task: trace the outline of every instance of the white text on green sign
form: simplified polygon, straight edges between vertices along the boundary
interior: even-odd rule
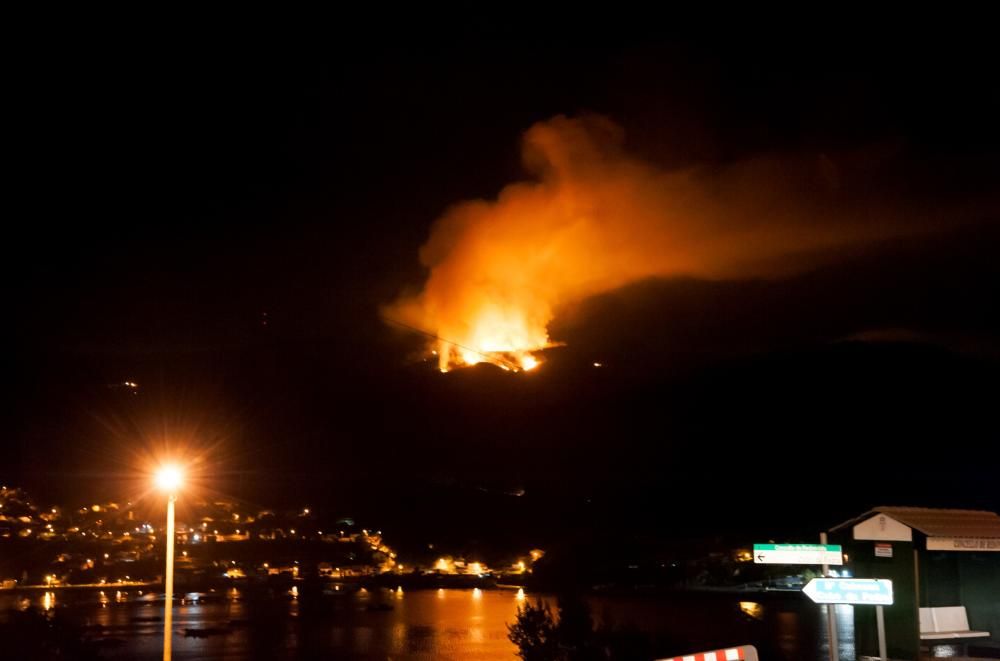
[[[758,564],[821,565],[843,565],[842,549],[841,545],[805,544],[754,544],[754,562]]]

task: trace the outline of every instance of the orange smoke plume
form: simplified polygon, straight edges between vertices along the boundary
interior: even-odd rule
[[[622,129],[600,115],[571,118],[559,116],[531,127],[523,138],[523,161],[533,180],[507,185],[494,201],[474,200],[454,205],[436,223],[419,256],[430,274],[421,292],[404,296],[382,311],[388,318],[433,335],[441,371],[486,361],[514,371],[533,368],[540,362],[538,352],[552,345],[547,326],[562,307],[644,278],[683,276],[710,278],[768,274],[788,267],[787,256],[887,233],[885,222],[875,227],[861,220],[845,221],[833,217],[824,196],[835,195],[837,184],[828,162],[816,161],[807,166],[773,159],[741,164],[719,172],[695,170],[665,171],[624,153]]]

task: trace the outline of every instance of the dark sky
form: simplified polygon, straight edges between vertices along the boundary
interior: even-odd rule
[[[938,33],[704,36],[666,40],[615,36],[519,40],[490,35],[399,41],[394,38],[259,32],[239,38],[185,34],[30,39],[8,64],[6,138],[9,192],[3,242],[4,340],[0,477],[53,499],[109,490],[130,470],[131,449],[176,434],[213,447],[207,471],[217,473],[219,490],[265,504],[309,498],[386,517],[440,517],[489,505],[503,511],[518,487],[549,513],[603,507],[593,520],[653,517],[660,525],[696,528],[707,520],[781,526],[809,514],[811,530],[878,503],[1000,508],[992,482],[1000,340],[997,187],[1000,164],[1000,102],[991,43],[976,31]],[[603,113],[625,128],[627,150],[664,168],[719,167],[760,155],[854,153],[862,162],[890,144],[896,159],[858,195],[910,198],[961,210],[963,222],[942,223],[931,236],[867,243],[778,280],[643,282],[591,301],[555,321],[553,336],[567,342],[538,373],[511,377],[488,366],[442,376],[413,358],[421,340],[383,325],[377,308],[424,277],[416,255],[436,217],[457,200],[492,196],[522,173],[519,136],[536,121],[583,112]],[[127,380],[141,384],[137,395],[109,386]],[[680,494],[711,489],[700,501]]]

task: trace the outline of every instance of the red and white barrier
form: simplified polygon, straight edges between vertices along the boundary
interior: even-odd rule
[[[658,660],[660,661],[758,661],[758,656],[755,647],[751,646],[739,646],[741,647],[729,648],[706,652],[701,652]]]

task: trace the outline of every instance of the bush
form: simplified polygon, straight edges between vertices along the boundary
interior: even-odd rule
[[[548,603],[538,599],[534,607],[530,602],[518,608],[515,625],[508,625],[508,637],[518,648],[518,656],[525,661],[550,661],[558,658],[557,654],[558,650],[557,628]]]
[[[650,645],[646,637],[640,633],[615,630],[607,627],[595,628],[588,606],[583,600],[573,595],[559,597],[558,618],[554,617],[549,604],[540,599],[533,605],[529,603],[519,608],[515,623],[508,626],[509,638],[518,648],[518,656],[525,661],[596,661],[606,659],[648,659]]]

